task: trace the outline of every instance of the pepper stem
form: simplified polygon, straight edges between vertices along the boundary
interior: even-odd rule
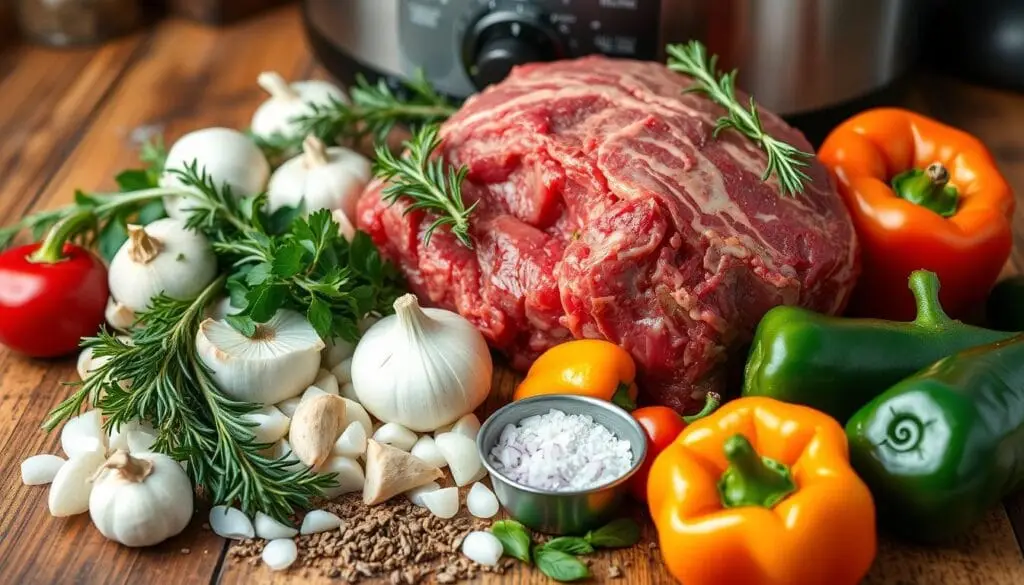
[[[922,327],[937,328],[945,328],[954,322],[944,310],[939,299],[940,282],[936,274],[925,270],[915,270],[909,277],[908,285],[915,299],[917,313],[914,323]]]
[[[29,262],[45,264],[57,263],[66,259],[63,252],[67,240],[81,231],[84,225],[94,223],[95,217],[92,211],[82,210],[63,219],[54,226],[38,248],[27,258]]]
[[[903,199],[932,211],[943,217],[952,217],[957,211],[959,195],[955,187],[948,185],[949,177],[949,172],[940,162],[934,162],[925,169],[911,169],[896,176],[892,181],[892,186],[897,196]]]
[[[796,491],[797,487],[787,466],[771,459],[759,456],[748,439],[742,435],[736,434],[727,439],[724,444],[725,455],[730,464],[719,481],[718,488],[722,503],[727,508],[746,506],[755,506],[771,508]]]
[[[712,392],[707,392],[705,399],[705,404],[701,411],[693,415],[683,416],[682,419],[688,425],[712,413],[720,404],[721,399],[719,394]]]
[[[628,412],[632,412],[637,407],[636,403],[630,395],[633,385],[628,382],[620,382],[611,398],[611,402]]]

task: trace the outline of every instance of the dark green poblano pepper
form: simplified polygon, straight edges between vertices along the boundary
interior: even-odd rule
[[[1024,487],[1024,334],[1010,339],[967,350],[941,360],[882,393],[854,415],[846,425],[852,464],[873,493],[880,522],[898,534],[923,542],[943,541],[966,531],[1011,492]]]
[[[1014,333],[994,331],[965,324],[947,317],[938,300],[939,283],[936,274],[926,271],[916,271],[909,277],[909,286],[916,300],[918,314],[913,322],[898,322],[875,319],[858,319],[827,316],[796,307],[782,306],[770,309],[758,326],[746,367],[743,390],[743,396],[765,396],[788,402],[806,405],[827,413],[842,422],[873,398],[897,382],[941,358],[965,349],[1011,337]]]

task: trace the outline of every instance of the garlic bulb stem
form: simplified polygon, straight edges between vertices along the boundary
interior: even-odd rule
[[[106,469],[116,470],[126,480],[135,483],[139,483],[143,481],[152,473],[154,464],[151,460],[132,457],[127,451],[119,450],[113,454],[95,474],[93,480],[97,479]]]
[[[327,164],[327,155],[326,146],[319,138],[310,133],[304,140],[302,146],[307,168],[314,167],[323,166]]]
[[[424,313],[418,303],[416,295],[411,294],[405,294],[394,302],[393,306],[395,314],[402,326],[401,329],[405,331],[408,339],[413,340],[423,336],[427,329],[429,329],[432,319]]]
[[[131,243],[131,247],[128,251],[128,255],[134,262],[142,264],[148,264],[158,255],[163,248],[161,241],[156,238],[149,235],[141,225],[128,225],[127,229]]]
[[[257,81],[258,85],[274,98],[289,100],[299,98],[298,92],[294,91],[285,79],[281,75],[276,72],[263,72],[258,75]]]

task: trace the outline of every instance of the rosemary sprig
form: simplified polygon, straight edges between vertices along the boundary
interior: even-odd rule
[[[382,79],[373,85],[360,75],[349,91],[350,104],[333,98],[327,104],[310,104],[311,113],[295,118],[299,128],[296,138],[274,137],[266,145],[280,151],[292,149],[298,151],[305,136],[313,134],[328,144],[336,144],[339,139],[360,140],[370,135],[377,144],[385,142],[390,132],[399,124],[407,125],[414,130],[420,126],[442,121],[455,113],[458,108],[433,88],[420,70],[413,79],[403,82],[401,92],[396,92]]]
[[[195,484],[203,487],[212,504],[238,505],[249,514],[261,511],[285,523],[295,507],[308,507],[309,500],[334,483],[334,475],[318,475],[306,468],[293,469],[294,461],[269,458],[260,453],[270,446],[256,442],[251,428],[256,424],[242,417],[258,409],[258,405],[235,401],[220,393],[196,352],[195,339],[205,308],[223,289],[225,278],[221,277],[205,289],[197,299],[190,301],[173,300],[162,296],[154,300],[149,310],[139,315],[139,325],[133,330],[130,344],[106,332],[84,340],[84,346],[93,350],[95,356],[109,358],[78,386],[76,391],[49,414],[43,426],[48,432],[79,412],[86,403],[99,408],[106,418],[106,428],[115,428],[132,420],[147,420],[159,431],[154,449],[187,463],[187,469]]]
[[[407,197],[413,201],[405,210],[403,215],[416,210],[430,211],[438,216],[424,233],[424,245],[428,245],[433,232],[439,227],[447,225],[455,237],[466,247],[473,248],[469,232],[469,217],[476,207],[476,202],[467,208],[463,202],[461,186],[468,173],[468,168],[464,166],[455,169],[448,167],[442,157],[433,155],[441,143],[437,124],[422,126],[412,138],[403,144],[407,152],[401,157],[396,157],[386,145],[378,144],[375,150],[374,175],[388,182],[382,194],[383,201],[393,204],[401,197]]]
[[[713,101],[726,109],[727,115],[718,119],[714,131],[714,136],[727,129],[732,129],[746,136],[753,141],[767,154],[768,162],[761,180],[766,180],[773,175],[777,177],[784,195],[794,195],[802,192],[809,178],[802,168],[808,166],[813,155],[769,135],[763,128],[755,101],[752,96],[748,107],[741,104],[735,94],[735,79],[737,71],[721,74],[717,69],[717,55],[709,55],[704,45],[697,41],[691,41],[684,45],[669,45],[666,50],[669,56],[668,67],[672,70],[692,77],[696,83],[687,91],[703,93]]]

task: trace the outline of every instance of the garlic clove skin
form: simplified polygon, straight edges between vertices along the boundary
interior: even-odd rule
[[[256,535],[253,524],[245,514],[237,508],[219,505],[211,508],[209,515],[209,523],[213,531],[221,537],[236,540],[252,538]]]
[[[107,434],[102,430],[102,412],[98,409],[93,409],[70,419],[66,422],[61,432],[61,445],[66,455],[71,458],[90,452],[99,451],[105,455]]]
[[[269,405],[244,415],[240,418],[257,424],[249,430],[253,433],[256,442],[267,444],[275,443],[286,435],[289,429],[290,418],[273,405]]]
[[[324,490],[324,496],[329,499],[335,498],[343,494],[362,491],[365,481],[364,470],[354,458],[339,456],[331,456],[319,469],[319,473],[325,474],[336,473],[337,486],[329,487]]]
[[[229,128],[213,127],[193,131],[181,137],[169,149],[164,171],[159,180],[160,187],[186,189],[174,170],[184,170],[187,165],[197,162],[200,171],[204,170],[215,185],[220,187],[226,184],[231,190],[232,195],[237,198],[254,195],[263,192],[270,175],[270,166],[263,154],[251,139],[243,133]],[[169,217],[183,219],[189,216],[188,210],[191,205],[187,197],[168,196],[164,198],[164,206]]]
[[[257,512],[254,519],[254,527],[256,536],[268,540],[292,538],[298,535],[299,531],[292,527],[284,525],[271,517],[261,512]]]
[[[48,505],[51,515],[55,517],[67,517],[83,513],[89,510],[89,502],[93,483],[91,479],[96,472],[105,462],[105,454],[101,451],[89,451],[72,456],[58,471],[51,482],[48,498]]]
[[[134,323],[135,319],[135,312],[131,309],[115,300],[111,296],[108,300],[105,312],[105,318],[107,323],[116,330],[124,332],[129,330]]]
[[[108,273],[108,282],[111,293],[118,302],[134,312],[146,311],[153,299],[161,293],[178,300],[194,300],[217,275],[217,263],[210,242],[204,235],[187,228],[184,221],[171,218],[165,218],[143,226],[129,226],[129,236],[111,261]]]
[[[314,136],[308,136],[303,144],[303,153],[285,162],[272,174],[267,188],[268,198],[268,210],[272,212],[284,206],[293,207],[303,204],[306,215],[321,209],[341,211],[351,224],[355,219],[356,205],[359,197],[372,177],[370,161],[359,153],[343,147],[326,148],[322,142]]]
[[[310,104],[329,105],[332,99],[345,103],[349,102],[345,93],[335,85],[329,82],[320,80],[307,80],[288,83],[277,72],[262,72],[257,79],[257,84],[271,96],[259,106],[254,113],[250,123],[250,132],[263,139],[270,139],[276,134],[288,137],[296,136],[302,129],[291,120],[302,115],[312,113]]]
[[[351,373],[354,389],[364,407],[381,421],[397,423],[417,432],[431,431],[474,411],[489,395],[493,365],[489,350],[483,336],[468,320],[450,311],[420,307],[414,294],[406,294],[394,302],[395,315],[385,317],[372,326],[363,336],[352,359]]]
[[[417,435],[408,429],[396,423],[386,423],[376,430],[372,437],[377,442],[390,445],[407,452],[411,450],[416,443],[418,439]]]
[[[279,538],[272,540],[265,545],[261,555],[262,560],[268,567],[271,571],[281,571],[286,569],[292,565],[297,559],[298,553],[296,543],[290,538]]]
[[[60,469],[65,464],[66,460],[56,455],[46,454],[42,454],[29,457],[22,462],[20,467],[23,485],[43,485],[51,483]]]
[[[156,453],[131,454],[119,451],[108,459],[95,477],[88,504],[90,515],[95,526],[106,538],[130,547],[152,546],[182,532],[191,520],[193,511],[193,494],[191,481],[176,461],[165,455]]]
[[[222,321],[206,320],[201,324],[196,341],[196,350],[204,364],[211,369],[214,380],[223,394],[238,400],[263,404],[273,404],[298,395],[314,381],[319,370],[320,354],[324,344],[310,324],[298,312],[283,310],[278,312],[267,322],[258,326],[256,335],[252,340]]]

